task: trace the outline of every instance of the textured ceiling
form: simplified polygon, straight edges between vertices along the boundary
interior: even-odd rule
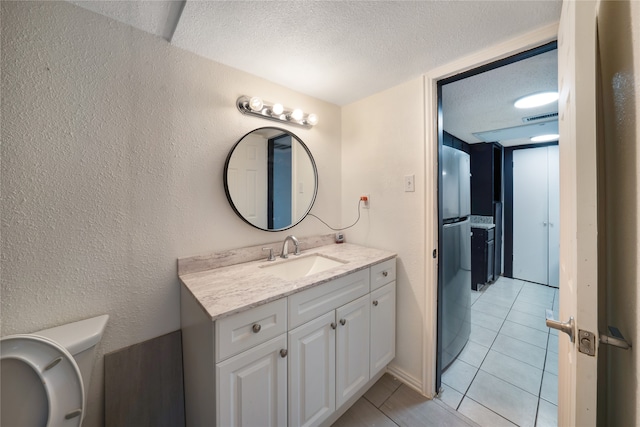
[[[476,51],[559,20],[561,0],[533,1],[520,0],[508,1],[292,1],[198,1],[174,2],[137,0],[120,2],[102,1],[72,2],[169,40],[172,44],[229,66],[240,69],[298,91],[338,105],[345,105],[419,76],[431,69]]]
[[[557,102],[532,109],[516,109],[513,104],[517,98],[537,92],[550,91],[557,91],[557,49],[449,84],[442,86],[443,127],[446,131],[468,143],[483,142],[473,134],[508,128],[520,127],[523,132],[520,138],[496,139],[504,146],[531,144],[530,137],[550,131],[555,126],[557,134],[557,119],[544,119],[533,123],[549,123],[544,126],[533,126],[524,124],[521,118],[559,112]],[[519,132],[508,132],[514,134]]]

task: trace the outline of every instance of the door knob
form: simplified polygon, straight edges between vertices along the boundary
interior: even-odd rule
[[[340,319],[339,323],[344,326],[346,323],[346,319]]]
[[[573,317],[569,317],[569,321],[565,322],[561,322],[553,318],[553,313],[551,309],[546,309],[546,323],[547,327],[555,329],[563,332],[569,335],[572,344],[575,340],[575,322]]]

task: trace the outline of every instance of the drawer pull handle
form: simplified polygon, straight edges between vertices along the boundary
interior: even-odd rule
[[[340,324],[344,326],[346,323],[346,319],[340,319]]]
[[[280,351],[280,355],[283,359],[284,358],[287,356],[288,352],[288,350],[286,349],[281,349]]]
[[[252,330],[255,334],[256,333],[260,332],[261,328],[261,325],[259,324],[255,324],[252,326]]]
[[[383,271],[382,274],[385,278],[386,277],[388,276],[388,271]]]
[[[373,303],[374,306],[378,306],[379,302],[376,300],[374,300]]]
[[[334,322],[333,321],[330,325],[331,328],[335,330],[337,326],[338,325]]]

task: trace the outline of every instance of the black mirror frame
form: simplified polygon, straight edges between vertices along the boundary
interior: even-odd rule
[[[304,142],[295,134],[285,129],[271,126],[264,126],[266,127],[257,128],[250,131],[245,134],[234,144],[226,158],[223,170],[223,174],[224,188],[227,199],[234,212],[245,222],[253,227],[263,231],[272,232],[277,232],[286,230],[295,226],[305,219],[311,210],[315,202],[319,185],[317,168],[314,157]],[[230,194],[227,175],[229,162],[236,148],[242,141],[246,137],[252,133],[264,129],[274,129],[280,131],[289,135],[297,141],[304,149],[309,157],[313,170],[314,178],[315,182],[314,191],[308,208],[300,218],[290,224],[289,226],[277,229],[267,229],[257,226],[246,219],[238,210],[233,202]]]

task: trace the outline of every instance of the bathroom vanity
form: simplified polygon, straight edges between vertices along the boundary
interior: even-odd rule
[[[303,250],[300,256],[290,255],[288,259],[250,261],[200,271],[196,268],[186,267],[193,259],[179,259],[186,415],[188,426],[294,426],[330,425],[383,375],[385,367],[395,356],[395,330],[396,270],[394,253],[350,244],[331,244]],[[208,264],[200,256],[194,264]],[[222,256],[213,254],[212,261]]]

